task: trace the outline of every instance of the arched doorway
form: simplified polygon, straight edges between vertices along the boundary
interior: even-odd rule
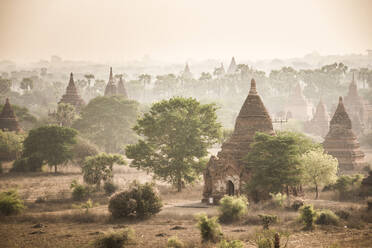
[[[227,183],[227,194],[230,196],[234,196],[235,191],[234,190],[234,183],[233,185],[232,181],[229,180]]]

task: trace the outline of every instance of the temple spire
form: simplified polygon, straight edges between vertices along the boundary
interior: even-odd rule
[[[64,94],[59,102],[60,103],[70,104],[74,106],[77,111],[79,112],[80,110],[85,104],[84,100],[83,100],[79,94],[75,85],[73,77],[73,73],[71,71],[70,76],[70,77],[68,85],[66,89],[66,93]]]
[[[110,73],[109,80],[112,81],[113,79],[112,67],[110,67]]]
[[[257,94],[256,84],[255,79],[252,78],[251,81],[251,87],[249,93],[250,94]]]
[[[8,98],[6,98],[6,101],[1,113],[0,114],[0,129],[4,131],[14,131],[18,132],[21,131],[21,128],[20,128],[15,114],[14,111],[11,106]]]

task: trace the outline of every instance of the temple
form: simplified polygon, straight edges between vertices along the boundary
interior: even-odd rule
[[[329,130],[329,120],[330,118],[328,113],[326,107],[321,99],[320,99],[315,112],[312,119],[308,122],[305,122],[305,123],[304,127],[306,132],[319,136],[324,138],[328,132]]]
[[[112,71],[112,67],[110,67],[110,73],[109,80],[106,86],[104,96],[110,96],[117,95],[117,90],[114,80]]]
[[[348,115],[344,106],[342,97],[340,97],[338,106],[330,122],[330,128],[328,134],[327,134],[323,143],[324,148],[327,153],[333,156],[338,159],[339,165],[339,169],[341,172],[349,170],[359,169],[365,165],[364,160],[364,153],[360,150],[360,146],[356,136],[352,129],[352,124],[351,120]]]
[[[352,81],[349,86],[349,90],[347,95],[344,100],[345,102],[345,106],[347,113],[349,113],[350,118],[352,122],[353,130],[357,135],[361,134],[363,131],[367,123],[368,116],[366,108],[364,102],[363,98],[358,94],[357,85],[354,79],[354,75],[353,73]]]
[[[77,91],[77,89],[75,85],[73,77],[73,73],[71,73],[69,83],[66,89],[66,93],[64,94],[59,102],[60,103],[66,103],[73,105],[78,112],[85,104],[84,100],[81,98]]]
[[[242,183],[249,179],[249,173],[244,169],[244,165],[242,158],[247,155],[250,149],[250,145],[253,141],[256,132],[263,132],[274,136],[274,133],[271,119],[256,89],[256,83],[254,79],[252,79],[249,93],[244,103],[236,120],[234,131],[230,139],[223,143],[221,150],[216,156],[211,156],[204,174],[204,179],[203,202],[209,202],[213,198],[213,203],[217,203],[225,194],[232,195],[239,194]]]
[[[232,74],[236,72],[237,67],[236,62],[234,57],[232,57],[229,67],[227,71],[227,74]]]
[[[194,77],[193,76],[190,70],[188,63],[186,63],[184,70],[182,73],[182,79],[186,80],[190,80]]]
[[[9,102],[9,99],[7,98],[4,106],[0,115],[0,129],[3,131],[13,131],[18,132],[22,131],[20,127],[15,114]]]
[[[120,77],[117,88],[117,94],[122,96],[126,98],[128,98],[128,95],[126,89],[124,85],[124,82],[121,75]]]
[[[295,119],[303,121],[308,121],[309,116],[308,115],[308,104],[302,92],[302,91],[301,87],[299,83],[297,83],[291,95],[289,96],[286,108],[286,112],[290,112],[292,116],[293,119]]]

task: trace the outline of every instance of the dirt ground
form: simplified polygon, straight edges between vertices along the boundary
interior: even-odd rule
[[[0,191],[16,187],[26,204],[27,208],[22,215],[0,219],[0,247],[91,247],[92,241],[104,232],[130,227],[134,229],[136,234],[136,243],[129,247],[166,247],[167,239],[172,236],[176,236],[186,243],[187,247],[204,247],[201,243],[200,234],[196,226],[195,215],[199,213],[207,213],[210,217],[218,214],[217,207],[200,204],[203,184],[199,183],[186,189],[180,193],[175,192],[168,184],[156,182],[162,198],[164,206],[159,214],[149,219],[141,221],[111,220],[107,209],[108,197],[100,195],[92,199],[97,205],[86,214],[83,210],[72,207],[78,203],[71,200],[70,182],[75,179],[82,182],[82,178],[78,168],[64,168],[60,174],[48,173],[33,173],[25,175],[7,174],[0,175]],[[348,247],[363,248],[372,247],[372,223],[354,227],[334,226],[318,226],[314,231],[308,232],[302,231],[297,212],[282,210],[262,210],[259,206],[251,205],[248,216],[243,220],[237,223],[222,226],[222,230],[226,239],[239,239],[243,241],[246,247],[256,247],[254,240],[255,232],[263,230],[256,215],[260,213],[276,214],[281,221],[272,228],[282,231],[286,231],[290,233],[287,247],[294,248],[317,247]],[[125,189],[131,181],[136,180],[143,182],[152,180],[150,175],[127,167],[115,167],[114,180],[121,190]],[[316,208],[321,208],[357,210],[362,209],[362,205],[358,203],[342,203],[333,201],[331,196],[324,193],[319,200],[311,200],[312,194],[307,197],[307,202],[314,204]],[[45,202],[38,203],[34,202],[41,197]],[[207,247],[214,247],[214,245],[203,245]]]

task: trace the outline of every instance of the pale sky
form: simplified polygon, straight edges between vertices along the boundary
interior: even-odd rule
[[[241,60],[246,59],[285,58],[301,56],[317,50],[321,55],[334,54],[365,53],[365,49],[372,49],[372,0],[198,0],[0,0],[0,59],[27,60],[49,59],[51,55],[59,55],[65,59],[121,62],[134,59],[140,59],[146,54],[155,59],[180,61],[191,58],[198,59],[227,59],[234,55]]]

